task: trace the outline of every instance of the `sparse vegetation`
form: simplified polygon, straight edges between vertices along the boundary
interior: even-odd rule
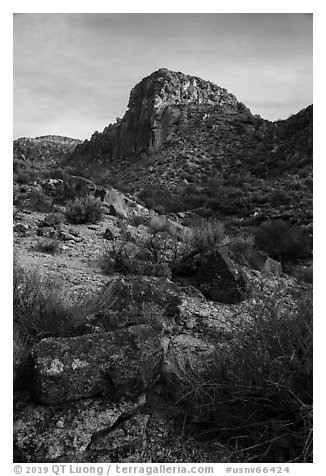
[[[266,462],[273,461],[312,462],[312,309],[311,296],[306,295],[299,304],[297,311],[280,316],[274,298],[268,301],[264,295],[251,322],[244,323],[234,334],[231,340],[217,345],[215,362],[206,368],[206,372],[200,372],[188,361],[182,362],[178,371],[168,383],[169,390],[176,404],[188,413],[188,418],[194,432],[200,440],[212,443],[217,440],[225,443],[234,450],[234,456],[239,455],[245,462]]]
[[[85,197],[77,198],[70,201],[66,204],[66,216],[71,223],[76,224],[91,223],[95,223],[101,220],[103,215],[101,201],[93,196],[89,196]]]
[[[66,390],[77,400],[89,368],[91,351],[79,351],[79,335],[87,334],[90,350],[94,340],[101,342],[104,333],[123,329],[123,332],[110,336],[120,342],[120,335],[137,335],[141,344],[144,328],[130,328],[137,324],[149,324],[160,338],[148,360],[158,368],[153,369],[153,387],[147,387],[153,411],[144,425],[151,444],[126,454],[126,461],[156,461],[167,454],[172,463],[199,459],[198,446],[215,462],[312,462],[312,106],[283,121],[272,122],[253,116],[243,103],[228,102],[228,93],[218,90],[219,103],[213,104],[212,85],[204,89],[199,105],[183,98],[159,118],[152,149],[145,151],[147,139],[153,142],[150,126],[145,120],[152,104],[152,88],[140,88],[150,95],[145,101],[131,101],[129,110],[140,104],[149,110],[139,116],[131,111],[84,142],[53,136],[14,140],[14,243],[25,268],[14,262],[14,390],[25,390],[16,393],[22,458],[30,462],[42,457],[42,441],[33,434],[40,430],[40,439],[56,424],[54,439],[64,437],[63,454],[55,454],[55,461],[65,461],[69,457],[111,460],[111,450],[97,451],[103,432],[91,439],[90,452],[71,454],[66,430],[74,432],[65,413],[70,411]],[[58,412],[64,416],[50,425],[34,425],[34,410],[53,415],[50,403],[45,407],[40,392],[44,389],[31,348],[45,338],[73,337],[77,357],[71,366],[74,373],[66,389],[66,373],[55,365],[45,377],[55,394],[58,384],[66,400]],[[152,372],[147,364],[147,340],[141,345],[140,373],[134,373],[133,349],[117,359],[115,354],[104,372],[95,352],[95,374],[99,370],[100,383],[82,395],[106,409],[115,395],[115,375],[125,379],[125,359],[131,389],[121,384],[121,397],[133,400],[138,381]],[[118,198],[100,187],[110,185],[127,194]],[[164,90],[167,95],[181,73],[168,72],[167,77],[175,78]],[[126,439],[133,444],[134,427],[129,441],[129,423],[122,414],[122,427],[126,422]],[[97,226],[67,226],[103,222]],[[78,412],[69,413],[79,425]],[[157,444],[161,451],[148,455]],[[184,446],[191,447],[184,459]],[[119,360],[116,375],[113,360]],[[138,203],[157,212],[141,209]],[[40,266],[42,275],[31,266]],[[116,449],[114,459],[121,457]]]
[[[105,331],[111,331],[123,326],[127,322],[131,322],[139,324],[146,324],[152,326],[156,331],[161,332],[163,325],[163,315],[164,309],[160,306],[151,301],[147,301],[148,296],[144,296],[140,301],[135,298],[131,295],[125,296],[126,289],[110,285],[102,287],[99,293],[89,299],[86,306],[88,316],[98,316],[101,325]],[[116,304],[124,301],[124,317],[122,321],[117,310]]]
[[[278,220],[263,222],[256,232],[256,240],[257,246],[267,252],[269,256],[284,263],[297,260],[301,258],[306,258],[311,256],[311,239],[305,234],[301,228],[284,221]]]
[[[57,253],[60,249],[60,244],[59,240],[53,239],[46,239],[38,241],[35,247],[36,250],[44,253],[53,254]]]
[[[106,274],[111,274],[114,272],[118,272],[133,273],[133,270],[135,270],[134,259],[135,250],[130,248],[130,244],[126,241],[120,240],[112,240],[111,244],[106,249],[103,254],[101,259],[100,264],[102,271]]]
[[[253,255],[255,240],[254,236],[251,235],[247,236],[238,236],[231,239],[228,245],[228,249],[230,253],[232,258],[238,262],[244,264],[249,264],[252,256]]]
[[[312,284],[313,282],[313,266],[298,266],[294,269],[293,273],[297,280],[304,282]]]
[[[26,271],[14,262],[13,299],[14,329],[16,329],[17,335],[23,341],[34,343],[46,337],[66,337],[80,334],[82,328],[81,323],[78,317],[79,313],[76,304],[65,299],[62,287],[58,281],[43,278],[35,271]]]
[[[189,240],[189,244],[191,248],[199,251],[206,249],[215,245],[221,245],[229,243],[229,238],[225,232],[225,227],[223,223],[219,220],[215,218],[206,219],[202,218],[195,221],[190,228]]]

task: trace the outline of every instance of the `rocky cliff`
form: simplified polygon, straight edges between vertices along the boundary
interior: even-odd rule
[[[203,209],[205,214],[214,213],[221,217],[235,216],[250,220],[259,213],[259,219],[284,219],[297,223],[311,226],[312,216],[312,186],[313,110],[311,105],[285,120],[271,122],[251,113],[247,107],[224,89],[208,81],[165,69],[160,69],[142,80],[131,92],[127,111],[122,119],[106,127],[102,133],[95,132],[91,138],[78,146],[66,161],[77,171],[82,170],[95,181],[106,182],[124,192],[136,193],[148,207],[167,212],[173,212]]]
[[[189,109],[205,104],[218,107],[226,111],[237,111],[239,103],[236,98],[225,89],[205,80],[179,72],[175,72],[162,68],[145,78],[132,89],[127,110],[123,118],[116,123],[105,128],[102,134],[96,132],[89,141],[85,141],[76,151],[75,156],[82,154],[94,157],[104,156],[108,159],[126,157],[143,152],[153,152],[159,150],[163,145],[171,140],[176,132],[185,130],[187,126]]]

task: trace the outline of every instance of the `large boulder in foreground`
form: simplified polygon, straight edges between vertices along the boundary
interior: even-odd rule
[[[142,393],[155,382],[161,370],[163,354],[163,350],[161,344],[152,328],[146,325],[136,325],[117,331],[66,338],[46,338],[32,348],[32,356],[34,363],[34,390],[35,398],[43,403],[54,404],[91,396],[100,395],[107,399],[115,399],[121,397],[133,398]]]
[[[26,462],[48,462],[52,461],[69,462],[89,462],[95,458],[98,451],[104,452],[106,456],[106,461],[111,462],[110,457],[112,450],[116,451],[130,448],[142,442],[148,416],[139,414],[139,410],[144,404],[146,400],[143,394],[135,401],[121,401],[117,403],[108,402],[102,399],[86,399],[53,406],[30,403],[19,408],[14,413],[14,447],[17,461]]]
[[[207,250],[189,255],[179,262],[174,268],[174,275],[183,277],[189,280],[202,292],[205,297],[211,300],[223,303],[232,304],[237,303],[245,299],[246,287],[246,282],[244,277],[241,272],[228,257],[217,248],[212,248]]]

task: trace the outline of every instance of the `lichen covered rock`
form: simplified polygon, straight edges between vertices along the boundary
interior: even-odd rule
[[[112,332],[93,334],[69,338],[47,338],[36,344],[32,350],[32,356],[34,364],[34,380],[33,385],[35,398],[43,403],[54,404],[96,395],[100,395],[107,399],[117,398],[123,396],[133,398],[143,392],[154,383],[160,373],[162,362],[162,347],[152,328],[145,325],[139,325]]]
[[[141,396],[137,401],[122,401],[114,403],[99,399],[86,399],[54,406],[31,403],[16,411],[14,415],[15,420],[14,427],[14,444],[16,452],[24,462],[39,462],[60,461],[73,462],[82,460],[83,456],[89,458],[88,449],[93,445],[95,449],[99,447],[106,449],[125,447],[129,442],[138,442],[144,425],[137,428],[137,423],[142,423],[139,418],[135,420],[134,416],[145,402],[145,397]],[[114,431],[115,438],[114,445],[110,443],[110,430]],[[127,424],[130,417],[136,428],[132,429],[132,423]],[[121,428],[124,424],[125,431],[122,438]],[[138,438],[134,437],[138,429]],[[128,432],[135,434],[129,437]],[[103,437],[105,443],[101,443]]]

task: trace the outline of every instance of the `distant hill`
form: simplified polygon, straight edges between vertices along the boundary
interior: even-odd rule
[[[14,159],[25,159],[30,161],[45,160],[61,160],[74,150],[76,146],[82,142],[82,140],[54,135],[48,135],[34,138],[28,138],[24,137],[14,140],[13,147]]]
[[[66,159],[82,141],[75,139],[54,135],[40,136],[42,137],[30,138],[22,137],[13,141],[13,177],[15,182],[22,183],[30,183],[41,176],[54,175],[56,176],[61,165]]]

